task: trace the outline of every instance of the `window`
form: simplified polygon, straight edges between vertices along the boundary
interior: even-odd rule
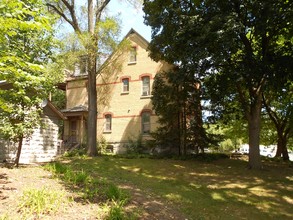
[[[142,96],[149,96],[150,94],[150,77],[148,76],[144,76],[146,77],[142,77]]]
[[[141,114],[142,130],[142,134],[149,134],[150,132],[150,112],[144,112]]]
[[[122,92],[125,92],[123,93],[128,92],[129,92],[129,79],[128,78],[124,78],[123,80],[122,78],[123,89],[122,87]]]
[[[130,50],[129,55],[129,63],[136,63],[137,59],[137,54],[136,47],[132,47]]]
[[[105,116],[105,121],[106,119],[105,124],[105,131],[111,131],[112,129],[112,115],[108,114],[106,115]]]

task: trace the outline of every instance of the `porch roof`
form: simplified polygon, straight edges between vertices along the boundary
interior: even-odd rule
[[[84,105],[79,105],[74,107],[61,110],[62,113],[66,116],[76,116],[83,115],[88,112],[88,107]]]

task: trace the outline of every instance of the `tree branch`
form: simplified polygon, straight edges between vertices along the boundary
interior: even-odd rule
[[[72,26],[73,26],[72,21],[68,18],[67,17],[64,13],[59,10],[55,5],[48,3],[45,4],[49,7],[50,7],[59,15],[67,22]]]
[[[65,15],[64,11],[63,11],[59,9],[54,5],[49,3],[46,3],[47,6],[50,7],[59,15],[67,22],[70,24],[75,31],[75,32],[79,34],[81,31],[79,25],[77,21],[77,18],[75,12],[74,6],[74,2],[73,0],[72,5],[66,0],[61,0],[62,2],[69,11],[70,12],[71,20]]]
[[[265,97],[263,93],[262,94],[263,103],[265,107],[265,108],[267,111],[269,116],[277,128],[279,128],[278,117],[276,113],[272,111],[272,110],[269,105],[266,98]]]
[[[100,20],[101,19],[101,15],[106,6],[108,5],[111,0],[106,0],[102,1],[102,2],[100,6],[98,6],[96,13],[96,24],[94,25],[98,25],[97,24]]]

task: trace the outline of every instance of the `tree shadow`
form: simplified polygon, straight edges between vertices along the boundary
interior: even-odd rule
[[[133,188],[141,190],[145,193],[145,189],[148,189],[147,193],[166,202],[170,203],[177,207],[181,207],[184,212],[193,219],[209,216],[211,218],[242,219],[253,219],[261,217],[267,219],[291,219],[292,215],[293,193],[293,189],[292,168],[281,164],[278,166],[266,164],[265,170],[246,170],[247,162],[239,160],[224,159],[211,163],[207,163],[195,161],[165,160],[151,159],[128,159],[115,157],[107,159],[103,158],[93,159],[85,161],[79,160],[74,161],[74,166],[84,170],[90,173],[96,178],[106,178],[107,181],[123,185],[136,186]],[[135,189],[132,194],[135,196]]]
[[[0,173],[0,200],[4,200],[8,198],[9,198],[9,191],[16,190],[16,188],[7,186],[11,182],[8,177],[8,175],[4,172],[2,173]],[[1,163],[0,168],[3,166],[5,165],[2,165]]]

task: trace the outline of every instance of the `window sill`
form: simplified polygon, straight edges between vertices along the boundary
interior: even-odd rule
[[[152,95],[149,95],[145,96],[141,96],[140,99],[148,99],[152,97]]]
[[[112,133],[111,129],[110,131],[103,131],[104,134],[108,134]]]
[[[129,91],[125,92],[121,92],[121,95],[128,95],[129,93]]]
[[[132,62],[128,62],[128,65],[134,65],[138,62],[134,61]]]

